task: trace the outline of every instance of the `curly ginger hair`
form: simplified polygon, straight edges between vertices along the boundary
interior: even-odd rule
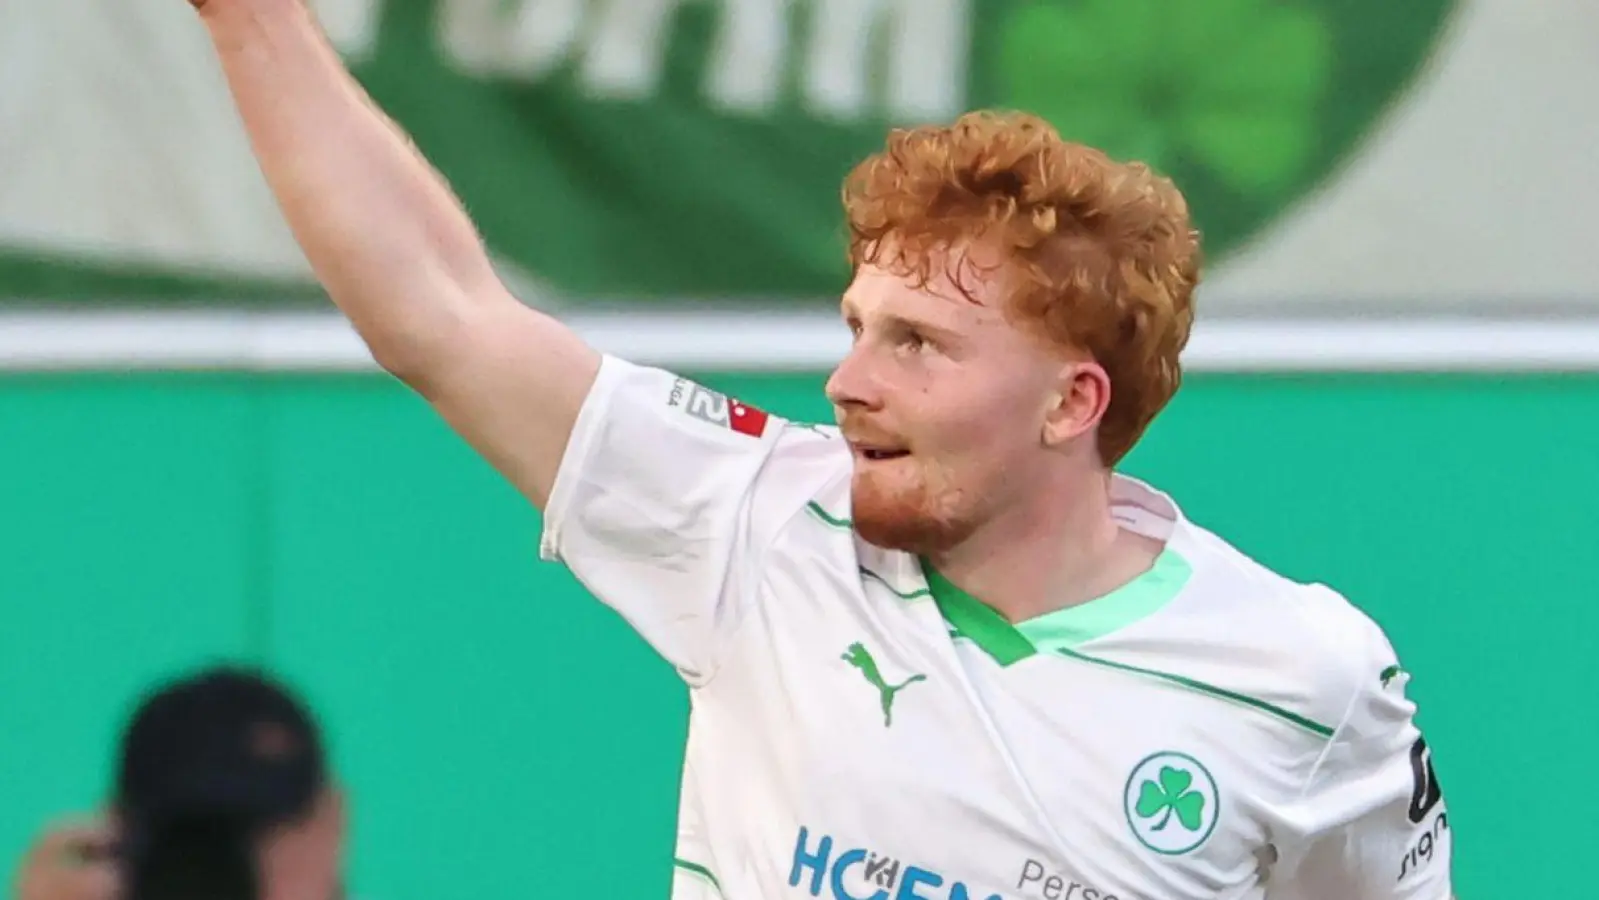
[[[1200,279],[1201,250],[1184,198],[1172,182],[1139,163],[1119,163],[1096,149],[1066,141],[1043,119],[1024,113],[974,112],[949,125],[893,130],[883,151],[864,159],[843,184],[851,266],[874,264],[927,283],[940,252],[979,241],[997,242],[1017,283],[1006,313],[1058,346],[1086,351],[1107,372],[1112,394],[1097,436],[1100,458],[1113,466],[1127,454],[1181,385],[1180,357],[1193,323],[1193,293]]]

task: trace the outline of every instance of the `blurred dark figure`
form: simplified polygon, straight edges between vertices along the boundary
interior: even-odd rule
[[[345,821],[341,796],[332,788],[319,732],[308,711],[285,690],[256,673],[219,668],[173,684],[148,699],[126,731],[112,809],[119,824],[126,893],[121,900],[335,900],[342,896],[341,866]]]
[[[167,685],[142,703],[124,735],[105,841],[90,830],[47,835],[19,875],[19,900],[339,900],[343,897],[342,860],[346,824],[342,798],[332,785],[319,732],[308,711],[287,691],[257,673],[221,667]],[[108,880],[92,874],[115,871],[114,896],[94,895]]]

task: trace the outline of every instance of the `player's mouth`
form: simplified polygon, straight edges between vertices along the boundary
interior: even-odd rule
[[[850,446],[857,458],[869,462],[882,462],[901,458],[909,455],[909,451],[905,449],[889,446],[854,443]]]

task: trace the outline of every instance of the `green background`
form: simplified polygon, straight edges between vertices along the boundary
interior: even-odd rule
[[[675,676],[611,613],[586,597],[565,572],[535,559],[537,517],[409,393],[375,376],[69,375],[0,379],[0,735],[0,857],[12,861],[43,817],[92,805],[103,791],[115,727],[149,679],[216,657],[265,658],[308,692],[327,722],[357,810],[354,896],[377,900],[595,895],[625,900],[665,897],[686,703]],[[1386,626],[1410,670],[1459,836],[1457,872],[1462,897],[1567,896],[1587,871],[1578,851],[1599,839],[1599,821],[1589,814],[1580,754],[1597,738],[1585,673],[1598,619],[1589,553],[1599,471],[1599,376],[1525,378],[1196,376],[1127,467],[1175,493],[1191,515],[1292,577],[1330,580]],[[825,416],[817,377],[705,377],[790,416]]]

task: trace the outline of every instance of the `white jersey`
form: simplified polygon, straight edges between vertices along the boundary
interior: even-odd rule
[[[865,544],[849,528],[851,456],[835,430],[786,422],[662,371],[607,358],[580,415],[549,501],[542,553],[564,561],[592,592],[626,618],[689,683],[692,706],[677,852],[676,900],[1023,900],[1447,900],[1451,841],[1446,812],[1395,654],[1379,628],[1333,591],[1277,576],[1185,518],[1166,496],[1128,478],[1115,480],[1116,512],[1124,527],[1163,540],[1166,548],[1149,573],[1107,596],[1014,626],[910,557]]]

